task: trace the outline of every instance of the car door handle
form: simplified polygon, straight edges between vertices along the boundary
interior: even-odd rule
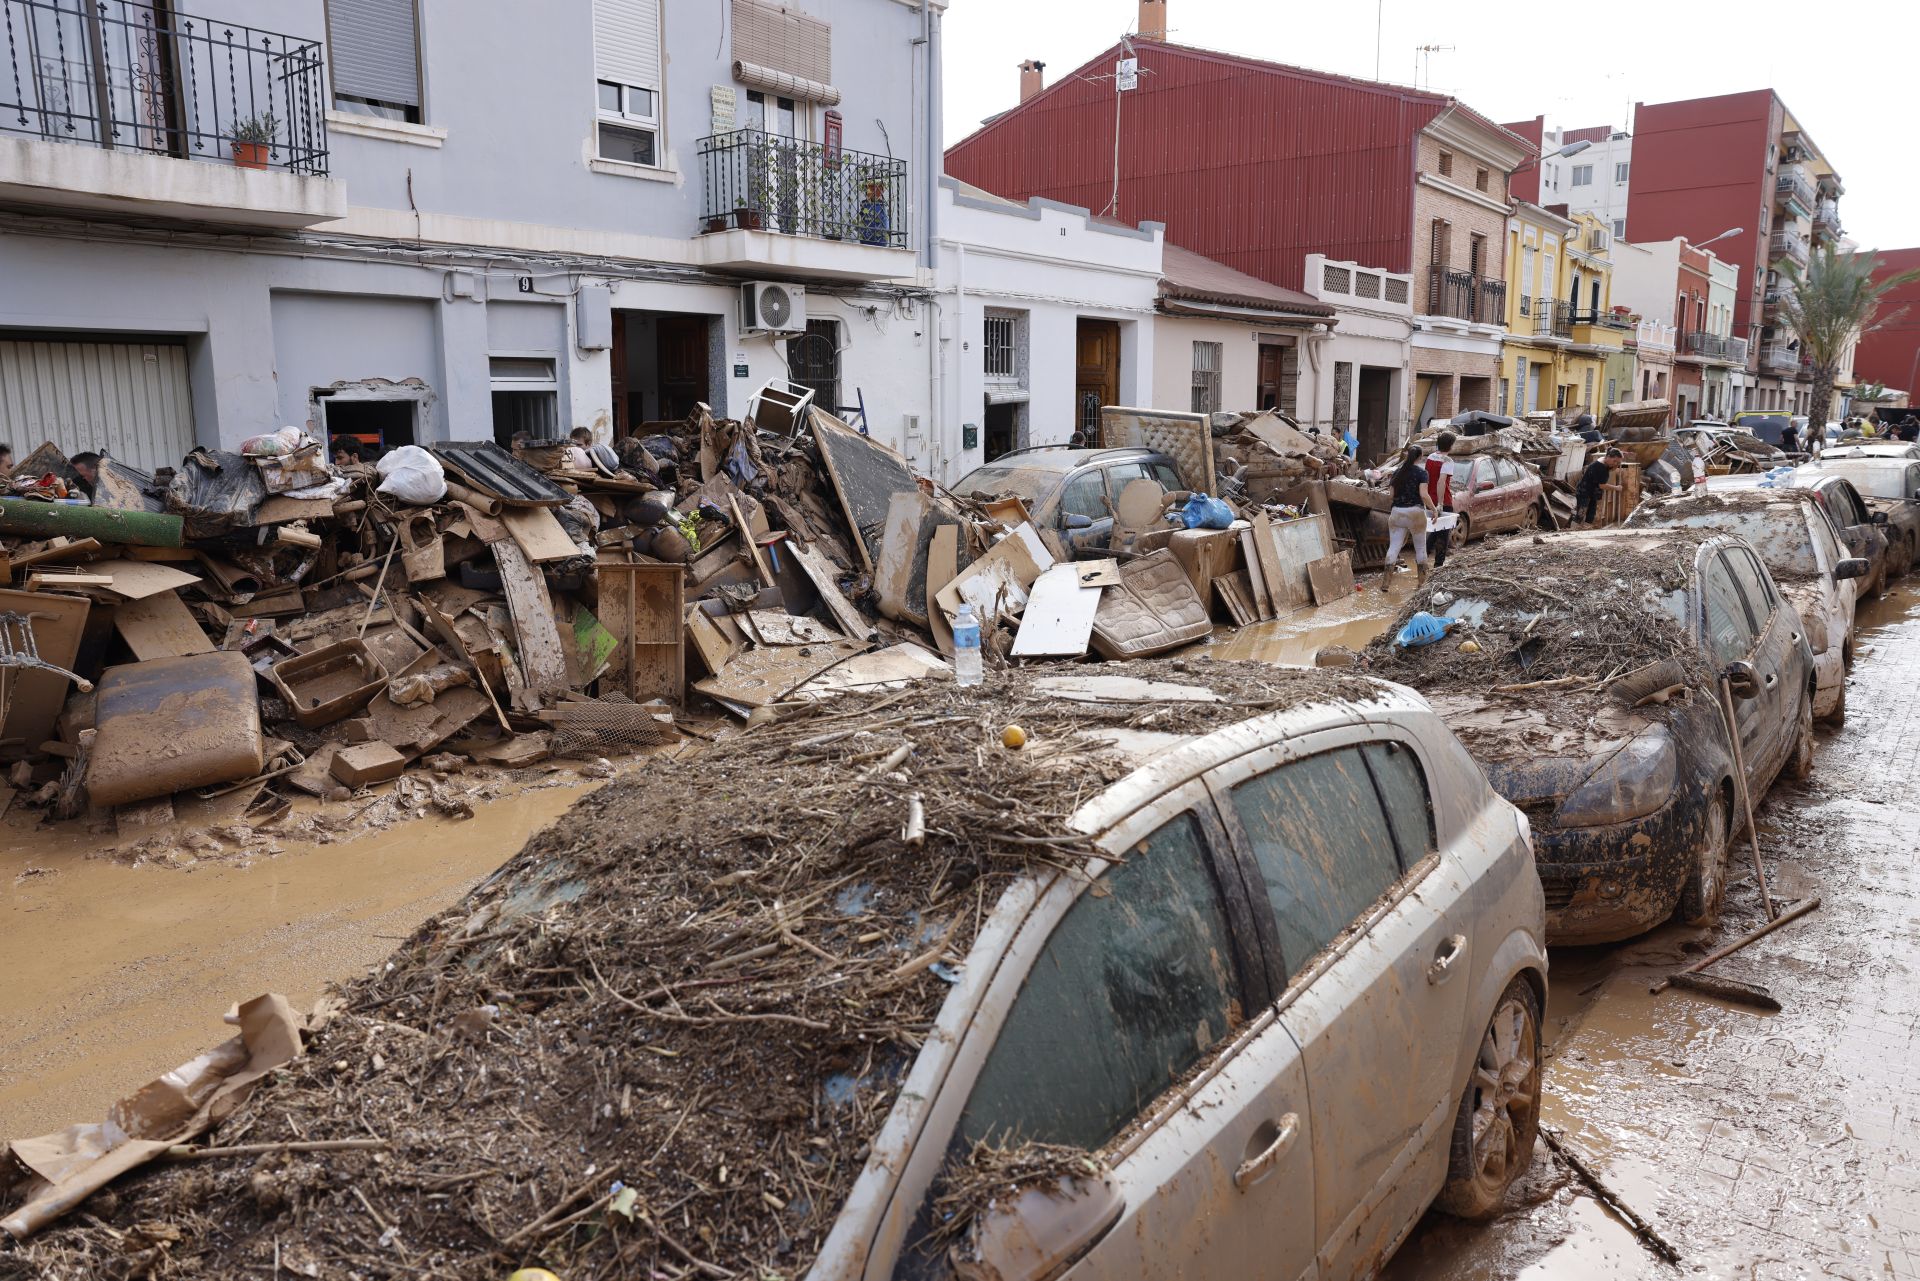
[[[1436,950],[1435,955],[1426,972],[1427,981],[1431,985],[1437,985],[1445,981],[1450,975],[1452,966],[1464,952],[1467,940],[1464,934],[1455,934],[1445,939]]]
[[[1243,1161],[1236,1169],[1233,1177],[1236,1188],[1243,1191],[1261,1178],[1291,1147],[1297,1135],[1299,1119],[1296,1113],[1288,1112],[1276,1124],[1277,1134],[1265,1148]]]
[[[1764,684],[1768,687],[1772,687],[1777,684],[1777,675],[1770,673],[1764,678]]]

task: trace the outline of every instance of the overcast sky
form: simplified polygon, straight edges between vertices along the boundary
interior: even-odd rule
[[[1775,0],[1620,0],[1546,5],[1460,0],[1442,6],[1425,0],[1380,0],[1379,73],[1383,80],[1412,83],[1420,45],[1454,46],[1430,53],[1431,88],[1454,95],[1502,123],[1545,114],[1550,125],[1630,127],[1631,105],[1773,87],[1839,171],[1847,189],[1839,209],[1846,233],[1866,248],[1920,247],[1920,172],[1913,141],[1916,56],[1920,56],[1920,5],[1911,0],[1827,0],[1781,4]],[[945,128],[951,144],[1018,99],[1018,62],[1029,57],[1044,60],[1049,83],[1077,68],[1137,23],[1137,0],[952,0],[945,21]],[[1376,10],[1367,0],[1169,0],[1170,40],[1357,76],[1375,74]],[[1557,34],[1550,42],[1540,37],[1542,14]]]

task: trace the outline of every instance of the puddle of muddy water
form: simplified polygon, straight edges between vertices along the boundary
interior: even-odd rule
[[[310,1005],[329,982],[350,979],[381,960],[423,920],[448,906],[596,784],[581,780],[520,791],[487,802],[467,821],[427,818],[323,845],[282,839],[283,853],[244,865],[207,862],[186,869],[128,865],[96,856],[117,839],[77,830],[36,831],[19,818],[0,827],[0,1013],[0,1138],[26,1137],[102,1116],[110,1102],[224,1039],[220,1015],[232,1004],[269,990],[285,994],[298,1009]]]
[[[1316,652],[1327,646],[1340,645],[1357,652],[1386,629],[1404,598],[1383,598],[1378,591],[1369,590],[1323,606],[1304,609],[1240,629],[1223,639],[1198,648],[1197,652],[1216,659],[1261,661],[1281,665],[1313,665]]]

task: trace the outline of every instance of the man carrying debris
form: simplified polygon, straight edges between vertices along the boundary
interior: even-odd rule
[[[1425,461],[1427,477],[1427,492],[1434,510],[1443,517],[1451,510],[1451,486],[1458,469],[1449,453],[1457,441],[1455,433],[1444,429],[1438,435],[1434,452],[1428,455]],[[1443,566],[1449,550],[1451,526],[1432,531],[1428,540],[1434,568]]]
[[[1402,544],[1412,539],[1418,582],[1425,584],[1428,574],[1427,554],[1428,514],[1437,510],[1427,487],[1428,471],[1421,461],[1422,453],[1417,445],[1407,444],[1400,464],[1391,475],[1389,483],[1392,495],[1389,516],[1390,535],[1381,584],[1382,593],[1390,592]]]
[[[1596,520],[1597,507],[1602,489],[1608,485],[1614,472],[1621,464],[1623,456],[1619,448],[1609,448],[1603,459],[1588,464],[1583,472],[1576,491],[1577,507],[1576,517],[1581,523],[1592,524]]]

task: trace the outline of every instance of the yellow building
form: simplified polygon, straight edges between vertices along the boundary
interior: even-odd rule
[[[1631,328],[1626,315],[1612,312],[1611,236],[1606,224],[1588,212],[1567,216],[1564,205],[1548,208],[1518,201],[1508,220],[1508,335],[1503,345],[1499,402],[1503,412],[1518,416],[1548,411],[1565,424],[1587,411],[1599,418],[1607,403],[1629,397],[1619,384],[1624,345]]]

